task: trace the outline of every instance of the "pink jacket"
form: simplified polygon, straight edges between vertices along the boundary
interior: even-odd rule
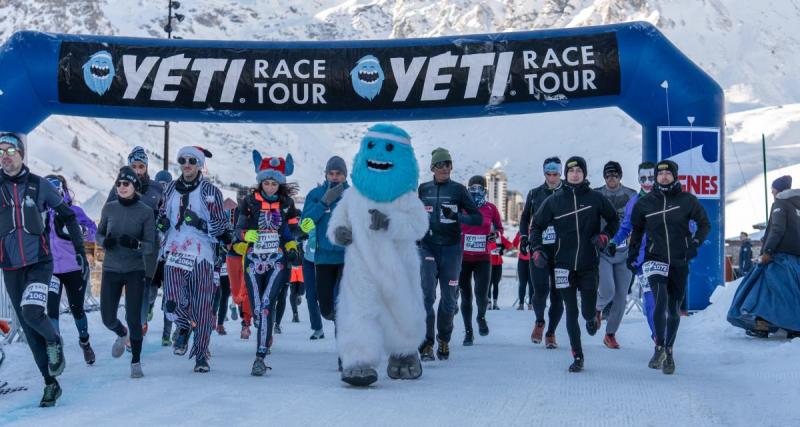
[[[473,262],[490,260],[490,254],[487,236],[494,231],[499,234],[503,234],[503,227],[499,212],[494,204],[487,202],[479,208],[484,220],[480,226],[461,225],[462,233],[461,243],[463,251],[463,261],[468,261]]]

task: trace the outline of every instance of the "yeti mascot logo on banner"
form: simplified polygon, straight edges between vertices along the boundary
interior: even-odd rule
[[[96,93],[101,96],[105,94],[111,86],[115,75],[115,70],[112,57],[110,53],[106,51],[99,51],[92,55],[89,59],[83,66],[83,76],[85,84],[91,91]]]
[[[354,91],[361,97],[371,101],[380,93],[385,76],[378,60],[375,56],[367,55],[360,59],[350,73]]]
[[[354,159],[352,177],[354,186],[346,190],[332,214],[327,233],[331,241],[345,247],[345,259],[337,306],[337,345],[343,368],[342,380],[354,386],[367,386],[377,380],[377,368],[385,353],[389,355],[387,373],[391,379],[417,379],[423,374],[416,347],[424,340],[426,325],[421,286],[420,263],[416,242],[423,238],[428,229],[428,215],[416,192],[419,170],[409,135],[395,125],[379,124],[371,127],[361,141],[360,149]]]

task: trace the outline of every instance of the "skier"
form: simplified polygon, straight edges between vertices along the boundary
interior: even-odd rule
[[[555,286],[561,294],[566,309],[568,334],[574,360],[569,368],[569,372],[579,372],[583,369],[584,359],[578,321],[579,312],[577,295],[580,291],[581,303],[580,313],[586,321],[587,332],[593,336],[599,327],[595,317],[595,307],[597,295],[598,263],[598,252],[605,250],[610,238],[617,231],[619,220],[613,207],[606,198],[588,186],[586,161],[581,157],[575,156],[568,159],[564,167],[567,179],[562,188],[546,199],[534,216],[531,234],[533,240],[531,258],[538,268],[544,268],[549,261],[543,247],[543,234],[549,225],[553,225],[556,234],[555,273]],[[606,220],[606,226],[601,229],[601,218]]]
[[[63,391],[55,378],[63,372],[65,363],[62,340],[46,313],[49,285],[53,269],[52,255],[46,237],[47,227],[42,214],[52,208],[60,221],[65,224],[76,255],[76,262],[80,266],[82,278],[89,275],[89,266],[84,250],[82,234],[73,211],[48,181],[32,173],[24,163],[25,145],[25,134],[0,132],[0,199],[0,245],[0,263],[7,292],[37,366],[46,384],[40,406],[53,407]]]
[[[131,378],[142,378],[143,374],[140,360],[143,336],[141,314],[141,305],[147,301],[143,298],[147,285],[147,280],[145,276],[145,261],[152,258],[152,253],[157,252],[156,232],[152,208],[143,203],[140,198],[141,185],[135,171],[127,166],[120,169],[116,180],[117,198],[103,207],[97,234],[98,242],[106,249],[101,285],[101,313],[105,327],[116,333],[117,338],[112,347],[112,357],[119,358],[125,351],[126,342],[130,341],[132,355],[130,371]],[[125,293],[125,306],[127,329],[116,317],[123,288]]]
[[[642,266],[643,272],[655,294],[654,322],[656,337],[656,346],[648,367],[662,370],[664,374],[673,374],[675,370],[673,348],[680,320],[680,307],[685,295],[690,260],[697,256],[698,249],[705,240],[710,230],[710,224],[706,213],[694,195],[683,191],[678,176],[678,165],[670,160],[662,160],[656,166],[656,183],[653,191],[637,201],[631,215],[632,233],[627,262],[631,267],[635,264],[643,234],[647,233],[645,261]],[[690,230],[690,221],[695,221],[697,228],[693,236]]]
[[[497,233],[502,233],[503,227],[499,212],[496,206],[486,200],[486,180],[483,176],[477,175],[470,178],[468,182],[468,189],[469,193],[482,216],[482,223],[476,226],[461,224],[462,234],[461,243],[463,250],[463,255],[458,283],[461,295],[461,312],[465,329],[464,346],[471,346],[474,340],[472,324],[472,302],[473,296],[472,279],[474,275],[474,293],[478,311],[476,318],[479,334],[483,336],[489,335],[489,328],[485,317],[487,308],[491,269],[490,254],[487,241],[492,240]]]
[[[503,263],[503,252],[511,247],[511,242],[507,240],[500,230],[500,232],[494,231],[490,234],[489,239],[490,261],[491,267],[489,289],[491,292],[492,301],[487,308],[491,310],[500,310],[497,303],[499,296],[499,285],[502,279]]]
[[[178,326],[174,349],[175,355],[184,355],[187,351],[190,332],[194,332],[194,342],[189,358],[195,357],[195,372],[204,373],[210,370],[208,362],[208,346],[213,325],[211,309],[214,291],[213,274],[216,244],[219,238],[223,243],[230,243],[220,190],[204,177],[200,170],[211,153],[201,147],[185,146],[178,151],[178,162],[181,168],[182,175],[167,187],[156,226],[164,235],[160,256],[165,259],[164,274],[164,295],[167,318]]]
[[[245,280],[253,313],[253,318],[257,325],[257,346],[256,357],[252,366],[251,376],[263,376],[269,368],[264,360],[271,347],[277,297],[280,290],[289,280],[290,265],[300,265],[300,257],[292,229],[297,226],[300,213],[295,207],[292,197],[296,194],[297,188],[296,184],[286,184],[286,177],[292,174],[294,165],[291,155],[285,158],[275,157],[262,158],[260,154],[254,150],[253,157],[256,170],[258,186],[244,199],[240,207],[235,233],[237,239],[248,243],[244,261]]]
[[[527,303],[528,310],[533,310],[533,297],[534,293],[533,288],[533,284],[530,273],[531,269],[529,264],[530,256],[526,249],[524,254],[520,247],[521,233],[518,231],[514,238],[512,244],[518,251],[517,275],[519,284],[518,287],[518,303],[517,310],[525,310],[525,301],[526,289],[528,297],[528,305]]]
[[[429,215],[429,229],[419,246],[422,263],[422,285],[426,314],[426,336],[419,349],[423,361],[434,360],[433,352],[434,324],[438,332],[437,339],[438,343],[437,356],[440,360],[447,360],[449,356],[449,344],[453,327],[453,320],[456,310],[456,297],[459,272],[463,251],[460,245],[461,235],[461,224],[481,225],[483,217],[466,188],[461,184],[450,180],[453,164],[449,151],[440,147],[432,151],[430,169],[433,174],[433,180],[421,184],[418,189],[418,194]],[[440,289],[440,300],[436,313],[433,307],[436,296],[437,281]]]
[[[606,332],[603,341],[604,345],[612,350],[620,348],[615,336],[625,312],[628,290],[630,286],[632,275],[626,266],[627,252],[627,242],[624,240],[616,242],[613,238],[609,243],[606,252],[600,254],[599,271],[599,284],[596,308],[596,320],[599,327],[601,323],[603,310],[610,305],[607,319]],[[604,165],[603,174],[605,185],[595,189],[607,198],[616,211],[620,222],[625,214],[625,207],[629,200],[637,193],[633,190],[621,184],[622,174],[622,166],[617,161],[609,161]],[[612,257],[608,252],[616,252]]]
[[[548,262],[540,268],[531,260],[529,264],[531,271],[530,275],[534,289],[532,305],[535,315],[535,322],[531,335],[531,341],[535,344],[541,343],[544,334],[546,349],[557,349],[555,332],[563,314],[564,306],[560,292],[556,291],[554,271],[555,267],[556,235],[555,230],[552,224],[548,224],[541,237],[543,250]],[[544,183],[528,192],[520,221],[519,229],[521,234],[519,246],[521,255],[530,256],[531,229],[534,215],[548,197],[563,187],[563,182],[561,176],[561,160],[557,157],[548,157],[543,163]],[[549,294],[550,306],[548,313],[549,323],[545,332],[544,312]]]
[[[241,318],[241,324],[240,339],[244,340],[248,340],[251,334],[250,327],[252,323],[252,311],[246,284],[245,283],[243,267],[243,256],[246,252],[247,242],[238,242],[231,245],[226,258],[226,264],[231,290],[231,296]],[[245,187],[241,187],[237,192],[237,207],[230,213],[232,221],[237,221],[239,216],[239,210],[245,198],[251,191]],[[234,308],[231,312],[235,314]]]
[[[428,228],[426,211],[414,191],[417,186],[419,171],[409,135],[397,126],[379,123],[369,128],[353,161],[353,188],[345,192],[330,220],[327,237],[345,248],[345,261],[337,312],[337,346],[343,367],[341,380],[355,386],[366,386],[378,380],[376,369],[384,353],[389,353],[387,372],[391,379],[415,379],[421,377],[422,369],[416,348],[425,333],[424,315],[416,241],[422,238]]]
[[[57,331],[59,331],[59,317],[62,289],[66,289],[69,307],[79,333],[79,345],[82,351],[85,362],[90,365],[95,362],[95,354],[89,342],[88,320],[84,311],[85,294],[89,283],[89,278],[82,275],[82,269],[76,262],[76,256],[71,239],[62,222],[52,209],[48,209],[46,222],[49,229],[49,241],[52,252],[54,264],[54,272],[49,291],[54,294],[48,296],[48,303],[47,312]],[[97,228],[94,222],[88,218],[81,208],[72,204],[73,197],[63,176],[49,175],[46,178],[62,196],[64,201],[74,213],[83,233],[84,242],[88,241],[94,242]]]

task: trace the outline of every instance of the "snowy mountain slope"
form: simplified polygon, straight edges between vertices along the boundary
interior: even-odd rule
[[[729,191],[758,174],[751,151],[754,133],[774,122],[763,115],[778,105],[796,103],[800,96],[800,83],[790,71],[800,67],[798,35],[793,30],[800,17],[800,2],[779,0],[758,1],[632,0],[319,0],[298,2],[286,0],[185,0],[180,11],[188,17],[176,26],[175,34],[187,38],[250,40],[363,39],[428,36],[590,25],[644,19],[658,26],[683,51],[719,81],[727,93],[730,132],[726,152]],[[613,157],[624,165],[626,185],[635,186],[632,172],[639,160],[639,126],[615,108],[598,111],[408,123],[403,124],[412,134],[423,172],[432,149],[440,145],[450,148],[456,159],[456,177],[462,179],[485,170],[497,161],[503,163],[510,180],[510,188],[523,191],[540,180],[540,161],[551,154],[582,154],[588,159],[592,181],[599,184],[602,164]],[[295,177],[305,191],[320,180],[323,163],[333,152],[350,160],[366,124],[306,125],[235,125],[176,123],[172,125],[171,156],[183,144],[202,144],[218,155],[209,163],[210,173],[222,183],[253,181],[249,152],[253,147],[273,156],[292,152],[298,165]],[[106,191],[117,167],[131,146],[141,144],[152,154],[161,152],[162,130],[140,122],[53,117],[31,135],[32,154],[40,174],[60,167],[80,175],[85,183],[76,186],[79,201],[90,197],[95,190]],[[0,42],[21,28],[72,33],[95,33],[163,38],[164,9],[144,0],[63,1],[7,0],[0,7]],[[799,115],[792,113],[781,116],[785,127],[774,135],[783,146],[798,135]],[[787,149],[775,154],[775,166],[800,162],[800,151]],[[739,170],[731,152],[736,151],[747,166]],[[80,149],[71,148],[76,136]],[[160,161],[153,159],[154,168],[160,168]],[[58,157],[43,154],[57,152]]]

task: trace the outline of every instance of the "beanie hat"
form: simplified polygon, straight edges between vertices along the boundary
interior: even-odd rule
[[[789,175],[785,175],[780,177],[773,181],[772,187],[779,192],[786,190],[791,188],[792,182],[792,177]]]
[[[281,184],[286,184],[286,177],[293,173],[293,159],[290,153],[285,159],[280,157],[269,157],[263,158],[257,150],[253,150],[252,154],[255,168],[257,175],[256,179],[259,184],[267,179],[271,179]]]
[[[431,168],[437,163],[447,161],[453,162],[450,153],[446,148],[438,147],[432,151],[431,162]]]
[[[123,166],[119,171],[116,181],[127,181],[132,183],[136,192],[140,191],[141,184],[135,172],[132,168],[128,166]]]
[[[572,156],[566,161],[564,168],[564,175],[567,175],[567,172],[573,167],[578,167],[582,170],[585,180],[588,174],[587,171],[587,165],[585,159],[579,156]]]
[[[143,147],[139,146],[135,146],[131,152],[128,156],[127,161],[128,159],[128,165],[131,165],[135,161],[139,161],[147,165],[148,163],[148,157]]]
[[[656,166],[656,174],[661,171],[666,170],[671,172],[675,181],[679,180],[678,179],[678,165],[674,161],[668,160],[661,160]]]
[[[2,132],[0,135],[0,144],[10,144],[15,148],[20,151],[22,157],[24,158],[25,147],[26,141],[26,136],[25,134],[10,132]]]
[[[603,171],[603,175],[604,179],[609,173],[615,173],[619,175],[619,177],[622,177],[622,168],[620,164],[618,162],[614,161],[608,161],[604,166]]]
[[[154,180],[160,183],[169,184],[173,179],[173,178],[169,171],[165,170],[161,170],[156,174]]]
[[[337,156],[332,156],[327,162],[325,169],[326,174],[331,171],[336,170],[342,173],[346,178],[348,173],[347,168],[345,161],[341,157]]]
[[[543,165],[543,170],[544,174],[553,173],[559,173],[560,175],[561,169],[561,160],[557,157],[551,157],[544,160]]]
[[[468,187],[470,187],[476,184],[480,185],[481,187],[486,188],[487,185],[485,177],[480,175],[476,175],[472,177],[471,177],[468,182]]]
[[[199,146],[185,146],[178,150],[178,158],[189,156],[198,159],[198,165],[201,169],[204,165],[205,159],[212,157],[212,153],[206,149]]]

